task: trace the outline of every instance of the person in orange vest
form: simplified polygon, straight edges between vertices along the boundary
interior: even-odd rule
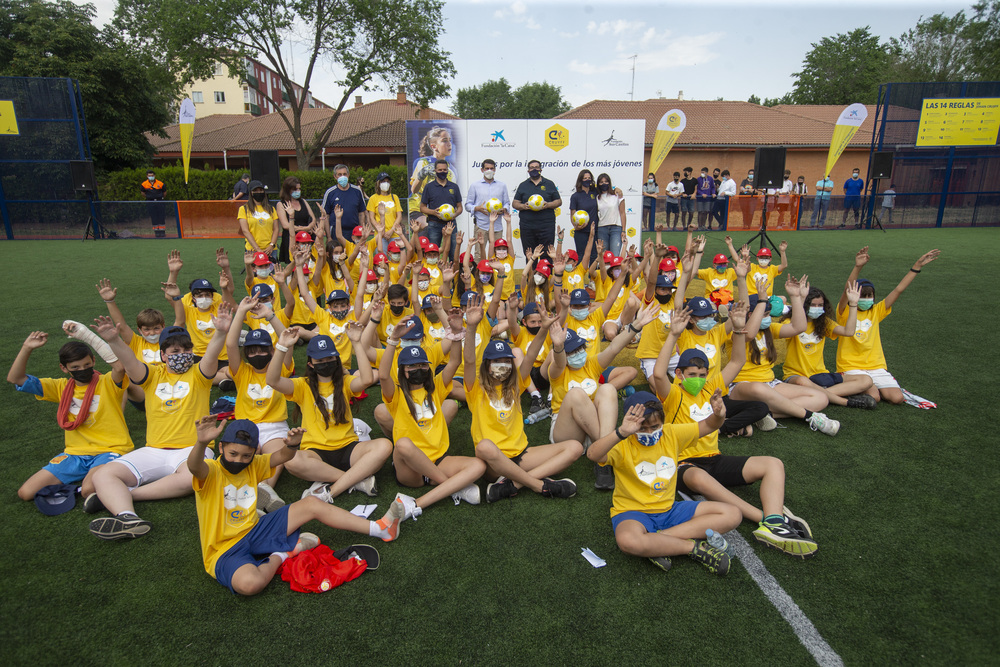
[[[153,171],[148,171],[146,180],[141,183],[140,187],[145,197],[147,202],[151,202],[147,205],[148,211],[156,238],[165,238],[165,205],[162,203],[165,196],[165,184],[157,179]]]

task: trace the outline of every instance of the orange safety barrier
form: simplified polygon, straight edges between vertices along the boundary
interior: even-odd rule
[[[767,196],[767,226],[769,230],[797,230],[800,199],[800,195],[738,195],[729,198],[728,207],[727,231],[756,231],[760,230],[764,207],[764,198]]]
[[[205,200],[201,201],[176,201],[181,237],[186,239],[203,238],[242,238],[237,218],[238,209],[245,203],[225,200]]]

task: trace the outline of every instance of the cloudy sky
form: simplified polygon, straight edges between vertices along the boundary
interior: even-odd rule
[[[884,40],[913,28],[920,17],[942,12],[949,14],[968,8],[971,2],[940,0],[933,5],[925,0],[799,0],[752,0],[745,2],[617,2],[589,3],[578,0],[514,1],[451,0],[444,7],[446,33],[441,37],[444,48],[450,51],[458,74],[451,83],[452,91],[504,76],[515,87],[527,82],[544,80],[561,87],[564,98],[575,106],[594,99],[622,99],[675,98],[681,90],[685,99],[746,100],[749,96],[778,97],[791,90],[794,76],[811,44],[829,36],[867,26]],[[328,103],[337,103],[343,92],[323,80],[331,77],[314,77],[313,95]],[[114,11],[114,0],[97,0],[98,22],[106,21]],[[394,96],[394,91],[364,93],[364,101]],[[450,111],[451,98],[434,101],[433,107]],[[634,90],[632,80],[633,61],[635,65]]]

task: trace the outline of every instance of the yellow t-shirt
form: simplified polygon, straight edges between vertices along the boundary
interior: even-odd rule
[[[709,362],[709,378],[719,375],[722,369],[723,349],[730,338],[726,333],[724,325],[718,324],[709,331],[700,336],[689,329],[685,329],[677,339],[676,350],[677,355],[688,349],[696,348],[705,354]],[[723,394],[728,393],[723,386]]]
[[[383,308],[380,321],[377,326],[377,335],[384,346],[395,327],[404,319],[414,314],[412,305],[404,307],[402,311],[399,315],[394,315],[389,304],[387,302]]]
[[[566,363],[564,371],[558,377],[550,378],[551,384],[552,399],[551,406],[553,414],[557,414],[563,400],[570,389],[578,387],[584,390],[588,396],[592,399],[599,385],[599,378],[603,370],[597,358],[597,350],[588,352],[587,362],[580,368],[575,370]]]
[[[476,368],[469,371],[475,374],[481,362],[484,346],[491,339],[492,331],[492,326],[485,316],[477,326],[475,337],[475,348]],[[456,378],[464,378],[464,347],[462,353],[462,358],[455,373]],[[457,348],[453,348],[448,354],[457,353]]]
[[[527,354],[528,348],[536,336],[532,334],[521,324],[518,335],[512,343],[522,350],[523,353]],[[548,337],[548,331],[541,331],[540,329],[539,334],[545,337],[537,358],[534,360],[533,365],[537,368],[541,367],[550,350],[550,341]]]
[[[158,343],[150,343],[138,333],[134,333],[128,345],[139,361],[148,364],[162,364],[160,353],[160,348]]]
[[[504,403],[502,397],[490,399],[480,381],[475,382],[466,392],[468,405],[472,414],[472,423],[471,430],[474,445],[485,439],[491,440],[506,457],[512,458],[522,453],[528,445],[524,427],[520,396],[530,383],[530,378],[522,378],[518,375],[518,385],[517,393],[510,405]],[[518,374],[519,370],[515,364],[512,372]]]
[[[247,218],[247,206],[253,206],[252,202],[239,208],[238,215],[238,220],[246,220],[251,235],[261,251],[271,243],[274,227],[278,222],[277,210],[273,206],[270,212],[263,209],[255,209]],[[249,251],[253,249],[250,243],[245,241],[245,250]]]
[[[372,215],[377,222],[378,220],[378,207],[379,203],[384,203],[385,207],[385,216],[386,224],[391,226],[395,220],[396,214],[403,212],[398,197],[394,194],[385,195],[380,193],[371,196],[368,200],[367,209]]]
[[[746,341],[747,355],[746,361],[733,382],[769,382],[775,379],[773,368],[775,362],[768,361],[766,340],[763,329],[752,339]],[[773,341],[778,341],[782,323],[774,322],[769,326]],[[752,346],[756,347],[760,353],[760,362],[756,365],[751,354]]]
[[[258,329],[266,331],[269,335],[273,345],[278,341],[278,335],[271,322],[263,317],[259,317],[248,311],[243,323],[250,329]],[[283,309],[275,312],[275,317],[286,329],[289,325],[290,321]]]
[[[440,344],[444,339],[446,332],[446,326],[438,321],[431,321],[427,316],[425,311],[421,308],[419,315],[424,331],[425,340],[432,340],[436,343]]]
[[[291,288],[292,294],[294,299],[292,315],[288,318],[290,323],[297,324],[313,324],[315,321],[312,313],[299,293],[297,286]],[[314,299],[318,299],[323,286],[316,286],[309,282],[309,289],[313,294]]]
[[[734,268],[728,268],[723,273],[719,273],[714,267],[711,267],[698,270],[698,278],[705,282],[704,298],[710,298],[713,291],[720,289],[725,289],[730,291],[734,300],[738,298],[737,276]]]
[[[83,425],[74,430],[64,430],[64,454],[90,456],[108,452],[126,454],[134,448],[122,411],[122,397],[128,386],[128,376],[124,377],[120,387],[114,383],[110,372],[100,375]],[[43,393],[36,400],[59,403],[67,383],[76,383],[70,378],[39,378]],[[74,422],[78,419],[87,387],[76,385],[70,405],[69,412]]]
[[[813,320],[808,321],[805,331],[794,337],[788,339],[786,358],[783,365],[783,375],[786,379],[791,376],[796,375],[806,377],[821,373],[827,373],[824,358],[825,338],[837,338],[833,330],[837,323],[827,317],[825,337],[821,338],[815,334],[815,325]]]
[[[347,291],[346,277],[342,276],[338,279],[333,273],[329,265],[325,265],[320,276],[320,289],[325,298],[334,290],[340,290]],[[357,281],[353,284],[357,287]],[[351,293],[349,297],[353,296]],[[353,301],[351,305],[353,308]]]
[[[322,414],[317,406],[312,392],[306,379],[302,377],[292,378],[294,385],[293,392],[284,396],[300,406],[302,414],[302,427],[306,429],[301,445],[302,449],[338,450],[359,439],[354,430],[353,418],[350,406],[350,399],[357,395],[350,389],[353,376],[344,374],[343,383],[343,390],[345,405],[344,423],[335,424],[334,413],[333,383],[319,383],[318,387],[320,396],[325,402],[329,419],[328,423],[324,422]]]
[[[401,388],[397,388],[387,406],[394,418],[393,433],[395,439],[408,438],[433,462],[446,455],[450,444],[448,426],[441,408],[443,402],[452,389],[452,383],[444,384],[439,374],[434,379],[434,389],[430,397],[424,388],[411,389],[411,397],[415,408],[416,416],[411,412]]]
[[[642,328],[640,341],[636,351],[636,357],[642,359],[655,359],[665,343],[668,335],[673,310],[675,305],[672,297],[667,303],[663,304],[656,302],[659,307],[657,318]],[[644,307],[649,304],[643,303]]]
[[[726,391],[721,375],[717,375],[709,377],[701,391],[696,395],[692,395],[683,388],[680,377],[675,377],[671,391],[664,403],[665,420],[667,424],[675,425],[699,423],[714,414],[710,400],[716,389]],[[716,455],[720,453],[718,445],[718,431],[715,430],[691,443],[681,451],[679,459],[697,458]]]
[[[213,378],[204,376],[196,362],[188,371],[180,375],[169,372],[166,365],[147,366],[148,372],[144,382],[140,385],[145,391],[145,411],[147,426],[146,447],[173,449],[193,446],[197,441],[196,421],[209,413],[211,388]]]
[[[563,279],[564,279],[563,289],[568,292],[574,289],[581,289],[586,288],[587,282],[587,272],[589,267],[585,261],[581,261],[578,265],[574,267],[573,271],[564,271]],[[510,270],[507,275],[510,276]]]
[[[359,285],[360,279],[360,270],[361,264],[357,259],[351,264],[350,258],[354,251],[355,245],[352,241],[347,241],[344,245],[344,251],[348,259],[348,267],[355,285]],[[377,251],[377,238],[374,238],[366,244],[369,255],[369,263],[371,263]]]
[[[508,251],[508,256],[501,260],[497,259],[494,254],[490,259],[492,261],[499,261],[504,267],[503,272],[506,275],[501,293],[501,299],[505,301],[515,292],[514,267],[514,260]]]
[[[753,264],[747,276],[748,288],[749,290],[751,285],[755,288],[758,279],[763,279],[767,280],[767,296],[770,297],[773,295],[774,282],[777,276],[781,275],[782,271],[776,266],[772,264],[766,267],[762,267],[756,264]],[[734,290],[734,297],[737,296]],[[733,286],[736,284],[734,279]]]
[[[590,312],[588,316],[583,320],[577,320],[572,314],[568,315],[566,322],[566,328],[575,332],[586,341],[588,351],[593,350],[600,351],[599,346],[602,334],[602,326],[605,318],[602,310],[598,307]]]
[[[215,578],[216,564],[220,557],[239,542],[256,524],[258,520],[256,509],[258,483],[269,478],[273,470],[270,465],[271,454],[256,455],[249,465],[237,475],[230,475],[217,460],[211,459],[205,461],[210,471],[204,481],[194,477],[192,484],[195,494],[200,539],[204,564],[207,573]]]
[[[235,419],[247,419],[257,424],[287,421],[287,406],[285,396],[275,391],[265,382],[266,370],[258,371],[248,363],[242,362],[233,378],[237,388],[237,395],[235,407]],[[283,366],[281,376],[289,377],[292,369]]]
[[[607,456],[607,463],[612,466],[615,474],[615,486],[610,513],[612,517],[627,511],[638,511],[651,514],[667,512],[672,506],[675,498],[677,462],[680,453],[697,440],[699,428],[697,424],[670,425],[664,424],[662,437],[655,445],[648,447],[639,444],[635,436],[631,436],[613,447]]]
[[[880,322],[892,312],[892,308],[887,308],[884,300],[877,303],[867,311],[858,310],[856,331],[853,337],[839,337],[836,358],[837,372],[849,370],[869,370],[888,369],[880,338]],[[849,309],[845,307],[842,311],[837,311],[838,324],[845,325],[849,315]]]
[[[317,332],[331,337],[342,360],[347,360],[348,366],[353,353],[353,346],[346,332],[348,323],[356,320],[353,309],[349,310],[347,317],[341,321],[335,318],[327,311],[318,305],[313,312],[313,318],[317,325]]]
[[[208,344],[215,332],[215,328],[211,318],[217,315],[222,301],[221,295],[216,292],[213,296],[213,302],[208,311],[202,311],[193,304],[193,297],[191,293],[185,294],[181,300],[185,313],[185,326],[192,340],[193,346],[193,353],[197,356],[204,356]],[[224,346],[219,355],[219,361],[228,360],[227,351]]]

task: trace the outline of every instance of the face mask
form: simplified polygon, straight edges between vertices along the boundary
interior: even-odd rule
[[[590,179],[585,179],[581,181],[582,185],[582,186],[589,187],[593,185],[593,181]]]
[[[715,327],[717,323],[714,317],[706,317],[695,321],[695,324],[698,329],[702,331],[709,331]]]
[[[546,279],[544,275],[536,273],[533,277],[534,282],[536,286],[541,286],[545,283]]]
[[[398,316],[402,314],[405,308],[405,305],[390,305],[390,310],[393,315]]]
[[[385,275],[385,268],[381,266],[377,266],[379,267],[376,267],[376,273],[381,276],[381,275]]]
[[[384,182],[379,185],[381,191],[385,193],[389,191],[391,186],[392,185],[388,182]]]
[[[155,344],[159,342],[160,335],[158,332],[157,334],[143,335],[143,337],[148,343]]]
[[[817,319],[821,317],[825,314],[825,307],[810,307],[808,310],[808,317],[813,320]]]
[[[726,264],[717,264],[716,266],[715,264],[716,271],[721,274],[721,273],[725,273],[726,269],[727,271],[728,265]]]
[[[707,172],[703,172],[701,175],[702,180],[703,179],[707,179],[708,177],[708,176]]]
[[[420,369],[418,370],[411,370],[407,375],[408,382],[412,385],[424,385],[430,378],[430,369]]]
[[[619,268],[615,268],[611,270],[611,276],[613,279],[617,279],[621,274],[621,269]]]
[[[346,176],[341,176],[337,178],[337,182],[339,186],[343,188],[347,186],[349,182],[349,178]]]
[[[610,188],[610,184],[608,183],[601,183],[598,185],[598,189],[602,192],[607,192]]]
[[[333,317],[340,320],[345,319],[348,315],[349,311],[349,307],[344,307],[346,308],[331,310],[330,312]]]
[[[436,172],[436,176],[438,180],[445,181],[447,181],[448,174],[447,170],[442,172]]]
[[[537,335],[540,330],[540,326],[534,326],[522,325],[529,333],[533,335]]]
[[[345,254],[341,253],[340,253],[332,255],[332,259],[336,262],[340,262],[344,260],[345,258]]]
[[[532,169],[528,172],[531,179],[538,179],[540,176],[540,170],[536,169]]]
[[[255,270],[256,276],[260,278],[266,278],[270,276],[272,271],[270,267],[260,268]]]
[[[566,262],[565,269],[565,271],[570,272],[571,272],[575,269],[576,265],[575,263],[571,262]]]
[[[654,182],[654,178],[651,177],[647,179],[647,181],[649,184],[653,184]]]
[[[859,310],[865,311],[871,309],[874,304],[874,298],[860,298],[858,304]]]
[[[390,261],[395,262],[399,262],[401,255],[401,253],[389,253],[389,257]]]
[[[483,172],[484,177],[488,180],[492,180],[493,179],[495,175],[495,171],[491,169],[488,169]]]
[[[404,348],[409,347],[419,347],[422,343],[422,339],[402,339],[400,342],[400,347]]]
[[[747,180],[749,181],[753,181],[754,179],[754,173],[753,175],[752,173],[747,176]]]
[[[231,475],[239,475],[244,469],[248,467],[252,460],[244,462],[236,462],[228,460],[223,453],[219,460],[220,465]]]
[[[853,179],[855,179],[859,178],[859,174],[857,173],[853,173],[852,176]]]
[[[426,291],[428,290],[430,285],[429,281],[418,281],[417,285],[419,291]]]
[[[764,330],[769,328],[772,323],[772,318],[769,314],[762,319],[760,326],[760,330]]]
[[[759,258],[758,261],[758,265],[762,267],[766,267],[771,263],[771,259],[767,258]]]
[[[692,395],[696,395],[701,392],[708,378],[696,377],[687,377],[682,379],[681,384],[683,389]]]
[[[492,278],[492,274],[486,273],[480,273],[479,276],[480,282],[484,284],[488,284]]]
[[[368,294],[372,294],[376,291],[377,285],[373,283],[367,283],[365,289],[365,293]]]
[[[210,308],[214,300],[213,298],[209,297],[196,297],[194,300],[196,307],[203,310]]]
[[[272,355],[268,354],[269,355],[257,355],[247,358],[247,362],[254,368],[258,370],[262,370],[267,367],[271,360]]]
[[[667,304],[670,300],[672,296],[671,294],[655,294],[656,300],[661,304]]]
[[[587,351],[582,347],[581,349],[567,356],[567,363],[571,368],[576,369],[582,368],[586,364],[587,358]]]
[[[176,374],[184,374],[194,365],[194,356],[192,352],[184,352],[180,353],[170,354],[166,355],[166,363],[169,370]]]
[[[151,183],[155,182],[155,176],[151,176],[153,177],[148,177],[148,181]]]
[[[437,265],[438,263],[438,257],[426,257],[426,260],[427,264],[432,265]]]
[[[68,371],[69,373],[74,380],[84,384],[89,384],[94,376],[95,369],[93,366],[88,368]]]
[[[332,377],[335,371],[337,370],[339,363],[338,361],[327,361],[329,362],[317,363],[313,363],[312,367],[318,376],[327,377]]]
[[[661,439],[663,432],[662,427],[653,432],[649,433],[636,433],[635,435],[640,445],[647,447],[653,446]]]
[[[291,191],[291,195],[293,199],[299,199],[301,196],[301,190]]]
[[[513,368],[513,364],[505,362],[495,362],[490,365],[489,372],[492,377],[499,380],[506,379],[510,374]]]
[[[252,196],[255,201],[259,202],[263,202],[266,196],[266,193],[260,192],[254,192],[256,193],[252,193]]]
[[[503,249],[497,249],[495,252],[496,257],[499,259],[505,259],[507,256],[507,250]]]
[[[575,308],[570,310],[572,317],[580,321],[586,319],[589,315],[589,308],[583,307],[585,308]]]

